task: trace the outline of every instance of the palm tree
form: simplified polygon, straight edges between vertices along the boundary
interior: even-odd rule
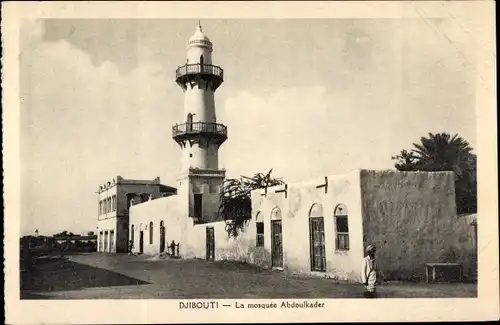
[[[446,133],[441,133],[435,134],[429,133],[429,138],[421,137],[421,144],[414,143],[413,145],[416,149],[413,149],[419,166],[419,170],[434,171],[454,171],[461,175],[463,169],[467,167],[472,151],[470,144],[457,134],[452,137]]]
[[[476,192],[477,188],[476,174],[477,156],[472,153],[473,149],[468,142],[457,134],[453,136],[447,133],[429,133],[427,137],[421,137],[420,143],[413,143],[413,150],[402,150],[399,155],[392,157],[392,159],[397,161],[395,165],[396,169],[403,171],[454,171],[456,175],[456,196],[458,213],[467,213],[476,212],[477,198]]]

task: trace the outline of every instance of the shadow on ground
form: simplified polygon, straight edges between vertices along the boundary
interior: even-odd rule
[[[94,267],[89,265],[78,263],[64,259],[58,259],[58,260],[36,265],[31,271],[21,275],[24,279],[21,291],[21,299],[45,299],[46,297],[38,292],[78,290],[87,288],[102,287],[140,285],[149,284],[148,282],[120,274],[112,271]]]

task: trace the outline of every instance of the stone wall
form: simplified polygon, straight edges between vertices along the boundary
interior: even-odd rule
[[[471,236],[473,229],[467,222],[458,218],[456,214],[454,176],[453,172],[409,172],[387,171],[372,171],[362,170],[361,175],[361,185],[363,208],[363,224],[364,236],[363,241],[365,246],[370,243],[376,244],[379,265],[389,279],[422,279],[425,274],[425,263],[442,262],[456,262],[463,263],[465,271],[470,268],[470,256],[474,255],[473,241]]]

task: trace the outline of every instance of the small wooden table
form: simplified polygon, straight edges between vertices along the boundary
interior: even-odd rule
[[[454,268],[458,271],[457,273],[458,277],[457,281],[462,281],[462,266],[461,264],[453,263],[427,263],[425,264],[426,270],[426,282],[430,282],[429,279],[430,275],[432,275],[432,281],[435,282],[436,280],[436,268],[446,269],[447,268]]]

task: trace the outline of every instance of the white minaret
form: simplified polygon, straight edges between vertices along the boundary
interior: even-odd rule
[[[218,148],[227,140],[227,127],[217,122],[216,117],[214,95],[216,90],[223,83],[223,70],[218,66],[212,64],[213,45],[203,31],[199,23],[195,32],[189,40],[187,47],[187,59],[185,64],[176,69],[176,82],[184,91],[184,107],[181,121],[173,127],[173,139],[181,146],[182,156],[182,171],[178,178],[179,186],[187,185],[184,180],[189,180],[190,207],[195,207],[190,211],[191,216],[200,218],[200,213],[204,216],[216,207],[207,207],[205,203],[196,203],[208,195],[218,195],[222,183],[225,177],[225,171],[218,168]],[[201,204],[205,211],[197,210]],[[209,199],[214,202],[214,197]]]

